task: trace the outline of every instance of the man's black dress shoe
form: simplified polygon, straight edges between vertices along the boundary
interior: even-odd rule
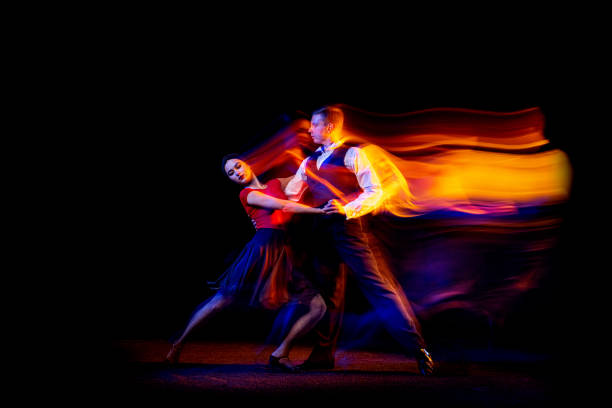
[[[417,362],[420,373],[424,376],[429,376],[433,375],[434,371],[434,362],[429,353],[426,349],[420,348],[417,353]]]
[[[333,360],[328,360],[314,361],[306,360],[301,364],[296,367],[300,370],[326,370],[333,369],[335,365]]]
[[[291,363],[287,356],[275,357],[271,355],[269,361],[268,368],[278,369],[285,372],[293,372],[297,371],[297,367],[292,364]]]

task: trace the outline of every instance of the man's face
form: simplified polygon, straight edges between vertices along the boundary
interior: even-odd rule
[[[312,116],[311,123],[309,130],[310,135],[315,143],[320,145],[325,143],[331,141],[331,133],[333,129],[333,124],[327,122],[324,116],[319,114],[317,114]]]

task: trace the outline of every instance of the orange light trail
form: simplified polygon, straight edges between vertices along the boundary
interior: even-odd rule
[[[362,111],[349,106],[341,106],[345,114],[343,139],[346,143],[359,145],[364,149],[383,187],[383,197],[377,212],[384,212],[403,217],[411,217],[442,209],[475,214],[509,214],[524,206],[558,204],[568,199],[572,175],[569,159],[563,151],[551,148],[550,143],[544,136],[544,117],[539,108],[506,113],[450,108],[441,108],[403,114],[380,114]],[[295,121],[244,156],[257,174],[268,171],[276,177],[292,176],[301,162],[315,147],[307,133],[308,121],[301,119]],[[344,204],[348,201],[335,186],[325,180],[319,180],[339,196]]]
[[[570,197],[572,170],[568,155],[553,145],[544,135],[545,121],[540,108],[505,113],[449,108],[432,109],[402,114],[377,114],[342,105],[344,114],[343,143],[361,146],[382,186],[383,194],[375,213],[384,216],[368,218],[368,239],[382,275],[394,285],[401,286],[420,317],[426,319],[445,310],[454,309],[468,310],[500,323],[519,295],[538,286],[542,278],[551,268],[552,250],[557,244],[563,206]],[[308,120],[297,120],[243,156],[257,174],[266,173],[264,181],[272,177],[286,178],[294,175],[300,163],[317,148],[307,132]],[[351,198],[345,196],[328,180],[320,180],[345,203]]]

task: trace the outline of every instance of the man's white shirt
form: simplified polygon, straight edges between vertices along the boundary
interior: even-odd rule
[[[382,199],[383,191],[379,179],[371,165],[369,160],[361,148],[357,147],[352,147],[348,149],[344,159],[344,166],[355,174],[359,185],[363,191],[356,199],[344,205],[347,219],[356,218],[366,214],[374,210]],[[306,158],[300,165],[295,175],[285,187],[285,193],[290,200],[298,202],[307,187],[306,163],[311,158]],[[317,159],[316,165],[319,170],[321,166],[337,147],[342,145],[341,141],[328,146],[326,149],[322,146],[315,150],[323,152]],[[333,186],[333,180],[328,180]]]

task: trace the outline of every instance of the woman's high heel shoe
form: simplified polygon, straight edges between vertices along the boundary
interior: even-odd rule
[[[172,346],[165,358],[165,362],[169,364],[174,364],[178,363],[179,357],[183,347],[183,344],[172,344]]]
[[[280,369],[281,371],[288,372],[296,372],[298,368],[292,364],[287,356],[276,357],[271,355],[269,361],[268,368],[276,369]]]

